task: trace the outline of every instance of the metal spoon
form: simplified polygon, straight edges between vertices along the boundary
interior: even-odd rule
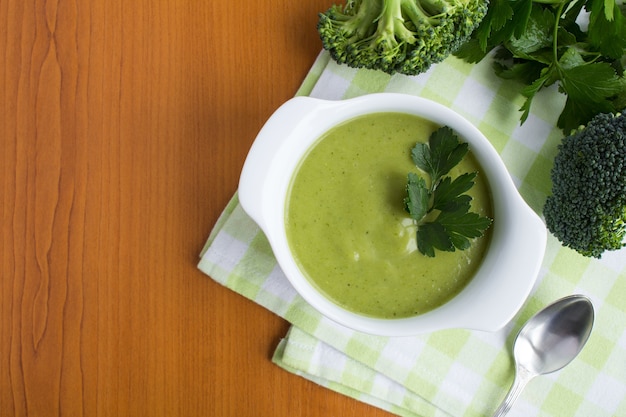
[[[592,303],[587,297],[580,295],[572,295],[560,299],[549,305],[529,319],[527,323],[523,326],[516,338],[513,351],[516,365],[516,372],[515,379],[511,388],[501,405],[495,412],[494,417],[502,417],[508,412],[527,383],[536,376],[550,373],[559,370],[568,364],[579,354],[586,342],[591,332],[594,319],[594,311]]]

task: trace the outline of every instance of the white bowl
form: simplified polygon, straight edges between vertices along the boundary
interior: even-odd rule
[[[520,196],[498,154],[481,132],[465,119],[447,107],[423,98],[401,94],[380,93],[339,101],[329,101],[304,97],[299,97],[289,100],[272,115],[260,131],[251,148],[242,171],[238,192],[241,205],[266,235],[280,267],[298,293],[324,316],[352,329],[372,334],[391,336],[405,336],[451,328],[462,328],[486,331],[497,331],[510,321],[526,300],[535,282],[544,254],[547,235],[544,223]],[[291,253],[285,231],[284,214],[288,189],[293,173],[302,157],[321,135],[339,123],[367,113],[398,112],[416,115],[451,128],[465,140],[486,174],[492,194],[494,220],[489,248],[475,276],[460,293],[438,308],[414,317],[395,319],[380,319],[356,314],[341,307],[328,299],[311,284],[300,270]]]

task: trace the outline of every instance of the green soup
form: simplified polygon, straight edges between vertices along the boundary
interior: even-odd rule
[[[370,316],[383,318],[406,317],[422,314],[446,302],[464,288],[475,273],[488,246],[489,233],[475,240],[466,251],[438,252],[434,258],[423,256],[416,248],[416,228],[403,207],[408,172],[419,172],[411,160],[410,151],[417,141],[426,142],[430,134],[439,126],[416,116],[398,113],[378,113],[349,120],[325,133],[303,159],[292,179],[286,205],[286,230],[289,244],[298,264],[308,279],[321,291],[338,304],[349,310]],[[454,177],[465,172],[478,172],[476,183],[468,193],[473,197],[472,210],[482,215],[492,216],[491,200],[487,182],[471,152],[449,173]]]

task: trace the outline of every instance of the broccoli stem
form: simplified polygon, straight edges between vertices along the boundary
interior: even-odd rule
[[[374,23],[380,16],[382,12],[382,2],[379,0],[363,0],[361,6],[357,10],[356,14],[352,15],[350,12],[354,6],[353,2],[348,2],[345,7],[344,12],[336,15],[337,20],[342,22],[342,29],[348,38],[361,39],[372,36],[374,32],[373,28],[375,27]]]
[[[415,42],[415,38],[414,33],[407,28],[405,24],[402,12],[403,4],[407,1],[403,0],[385,0],[381,17],[378,23],[378,27],[377,34],[382,38],[377,42],[387,42],[391,46],[390,50],[398,47],[398,41],[405,42],[411,44]],[[407,3],[414,3],[414,1],[410,1]]]
[[[438,17],[440,17],[442,13],[441,7],[437,8],[431,1],[427,0],[418,1],[410,0],[404,0],[402,3],[402,10],[405,14],[412,22],[415,27],[418,28],[425,24],[431,26],[436,25],[439,21]],[[426,8],[423,6],[429,6]]]

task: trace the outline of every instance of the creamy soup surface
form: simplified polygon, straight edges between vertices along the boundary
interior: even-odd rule
[[[474,275],[481,262],[489,242],[489,232],[474,241],[466,251],[445,252],[437,251],[434,259],[423,255],[416,248],[416,228],[403,206],[408,172],[419,172],[411,160],[410,151],[416,142],[427,142],[429,136],[438,126],[417,116],[399,113],[378,113],[352,119],[332,129],[321,137],[303,159],[292,179],[286,205],[286,227],[289,244],[299,266],[310,281],[337,304],[349,310],[374,317],[385,318],[407,317],[422,314],[443,304],[464,288]],[[468,193],[473,197],[472,211],[492,218],[492,208],[488,185],[479,165],[471,152],[448,174],[453,177],[466,172],[478,172],[476,183]]]

